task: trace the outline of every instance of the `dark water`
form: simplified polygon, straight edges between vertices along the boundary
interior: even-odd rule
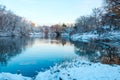
[[[56,64],[62,63],[62,62],[71,60],[77,57],[80,57],[80,60],[85,60],[93,62],[100,62],[106,64],[120,64],[120,49],[119,47],[115,47],[99,43],[89,43],[75,42],[71,42],[67,40],[61,39],[38,39],[28,38],[30,39],[22,38],[0,38],[0,72],[1,72],[20,73],[25,76],[28,76],[33,77],[37,72],[42,71],[43,71],[50,68],[50,66],[54,66]]]

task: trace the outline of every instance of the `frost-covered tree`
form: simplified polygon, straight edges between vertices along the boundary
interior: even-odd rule
[[[93,10],[93,11],[91,15],[87,16],[83,16],[79,17],[76,21],[76,25],[75,26],[77,31],[80,32],[86,32],[97,29],[98,28],[103,24],[101,24],[103,12],[100,8],[96,8],[94,9]]]
[[[101,23],[103,14],[103,10],[99,8],[94,8],[96,9],[93,9],[92,17],[94,18],[94,22],[96,27],[101,26]]]
[[[6,7],[2,5],[0,5],[0,36],[28,36],[28,35],[32,29],[33,27],[32,22],[29,21],[22,17],[18,16],[12,12],[8,10],[6,10]]]
[[[120,27],[120,0],[106,0],[104,1],[105,5],[105,9],[106,13],[104,17],[103,18],[105,22],[106,25],[110,25],[111,28],[114,27],[117,29]]]

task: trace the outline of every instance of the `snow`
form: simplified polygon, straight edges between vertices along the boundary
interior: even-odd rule
[[[102,40],[116,41],[120,40],[120,32],[118,31],[110,31],[112,32],[107,32],[100,35],[100,36],[97,34],[89,32],[90,33],[76,34],[72,35],[71,38],[72,41],[77,41],[88,42],[92,40],[99,40],[104,41]]]
[[[98,35],[96,34],[88,33],[85,33],[81,34],[75,34],[71,36],[71,39],[74,41],[80,41],[87,42],[94,39],[98,38]]]
[[[105,29],[109,29],[111,27],[109,26],[104,26],[101,28]]]
[[[22,76],[20,73],[19,75],[17,74],[5,73],[1,73],[0,76],[0,80],[32,80],[32,78]]]
[[[118,65],[109,65],[98,63],[94,63],[86,61],[80,61],[79,57],[78,59],[74,59],[73,61],[69,62],[64,62],[63,64],[59,65],[57,65],[53,67],[48,70],[43,72],[39,72],[38,74],[34,80],[120,80],[120,66]],[[31,78],[24,77],[20,75],[7,73],[1,73],[0,76],[0,80],[31,80]]]
[[[114,66],[98,63],[93,63],[84,61],[74,60],[74,61],[70,63],[68,62],[58,66],[59,65],[57,65],[49,70],[44,72],[40,72],[36,78],[36,80],[120,80],[120,66],[114,65]]]
[[[107,40],[113,41],[120,40],[120,32],[114,31],[116,32],[112,31],[111,32],[105,33],[100,36],[99,39],[102,40],[109,39]]]
[[[61,37],[68,37],[69,39],[69,33],[61,33]]]
[[[30,38],[31,37],[35,37],[33,38],[38,37],[36,38],[40,37],[43,37],[43,33],[39,32],[35,32],[33,33],[29,33]]]

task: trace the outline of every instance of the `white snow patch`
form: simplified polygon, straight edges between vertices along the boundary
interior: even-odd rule
[[[89,42],[91,40],[97,40],[97,39],[101,40],[105,40],[106,39],[112,41],[120,40],[120,32],[118,31],[113,31],[105,33],[104,33],[99,36],[98,34],[90,33],[92,32],[80,34],[75,34],[71,36],[71,40],[76,41]]]
[[[102,40],[103,39],[108,39],[112,41],[113,40],[120,40],[120,32],[116,31],[114,31],[116,32],[112,31],[107,33],[101,35],[101,36],[98,38]]]
[[[31,37],[35,37],[33,38],[38,37],[43,37],[43,33],[39,32],[40,33],[35,32],[33,33],[29,33],[30,38]]]
[[[44,72],[40,72],[36,78],[36,80],[120,80],[120,66],[115,65],[113,66],[99,63],[95,63],[87,62],[83,61],[83,62],[78,60],[74,60],[74,61],[70,63],[68,62],[58,66],[59,65],[57,65],[49,70]]]
[[[5,73],[0,73],[0,80],[32,80],[32,78],[22,76],[20,73],[19,75],[17,74]]]
[[[91,40],[95,39],[99,36],[97,34],[85,33],[81,34],[75,34],[71,36],[71,39],[74,41],[80,41],[87,42]]]
[[[64,37],[68,37],[69,39],[69,33],[61,33],[61,36]]]

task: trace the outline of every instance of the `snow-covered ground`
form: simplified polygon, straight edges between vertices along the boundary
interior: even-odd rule
[[[20,73],[19,75],[17,74],[5,73],[0,73],[0,80],[32,80],[32,78],[22,76]]]
[[[96,39],[98,38],[98,34],[86,33],[82,33],[84,34],[75,34],[71,36],[71,40],[76,41],[80,41],[87,42],[91,40]]]
[[[101,40],[107,39],[108,40],[115,41],[120,40],[120,32],[116,31],[114,32],[110,32],[103,34],[99,37]]]
[[[105,41],[103,40],[115,41],[120,40],[120,32],[116,31],[112,31],[110,32],[101,34],[100,37],[98,34],[90,33],[92,32],[80,34],[78,33],[79,34],[75,34],[71,36],[71,40],[76,41],[88,42],[92,40],[98,40]]]
[[[120,66],[118,65],[108,65],[99,63],[95,63],[84,61],[80,61],[79,57],[78,59],[76,59],[70,62],[66,62],[60,65],[57,65],[51,68],[51,69],[44,72],[39,72],[35,79],[33,80],[120,80]],[[21,76],[21,75],[12,74],[8,73],[1,73],[0,76],[0,80],[31,80],[31,78]]]

